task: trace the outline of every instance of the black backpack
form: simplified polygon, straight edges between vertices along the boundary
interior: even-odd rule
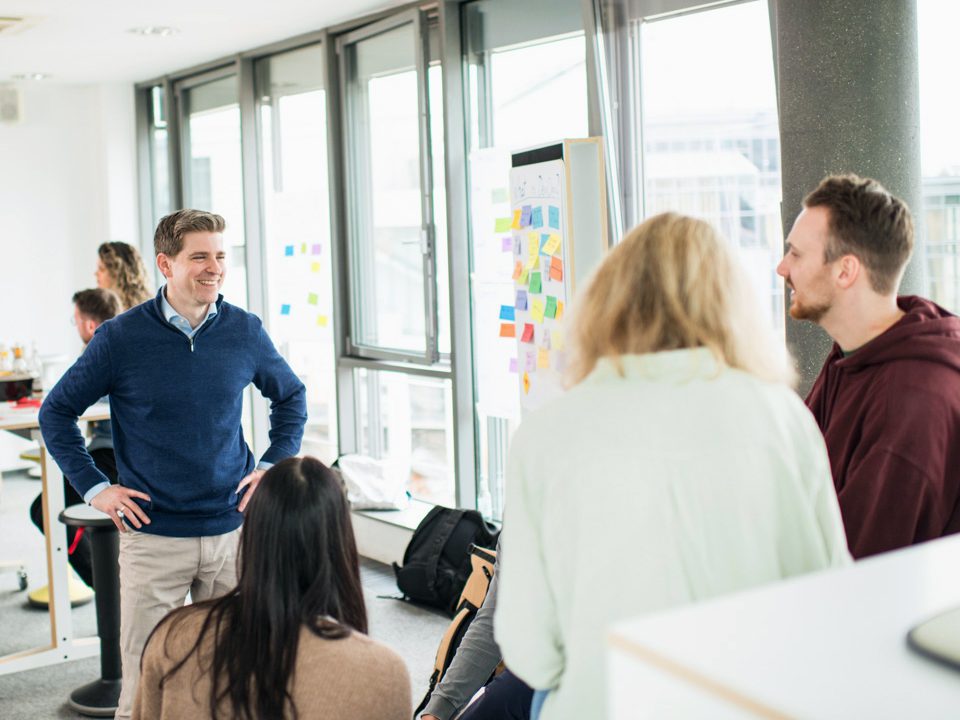
[[[471,571],[470,545],[486,548],[495,548],[498,532],[475,510],[452,509],[438,506],[432,509],[417,527],[403,557],[403,567],[393,564],[399,589],[407,600],[441,609],[450,617],[454,615],[458,601]]]

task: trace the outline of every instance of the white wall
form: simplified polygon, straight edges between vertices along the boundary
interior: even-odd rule
[[[95,286],[96,247],[106,240],[120,240],[138,245],[134,94],[132,85],[61,85],[23,84],[22,123],[0,125],[0,310],[0,343],[37,341],[40,354],[68,354],[72,359],[82,346],[71,323],[71,295],[77,290]]]

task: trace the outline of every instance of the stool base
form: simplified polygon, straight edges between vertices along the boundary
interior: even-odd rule
[[[113,717],[116,712],[121,689],[121,680],[106,680],[98,679],[73,691],[69,699],[69,706],[80,714],[96,717]]]

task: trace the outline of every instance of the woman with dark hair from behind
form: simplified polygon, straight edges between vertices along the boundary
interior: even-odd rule
[[[237,587],[225,596],[173,611],[157,626],[145,647],[133,717],[148,720],[172,720],[176,718],[298,718],[302,720],[345,716],[383,720],[408,720],[412,711],[409,677],[402,659],[389,649],[365,636],[367,621],[359,574],[358,557],[346,498],[340,479],[318,460],[308,457],[287,459],[268,470],[250,502],[240,541]]]

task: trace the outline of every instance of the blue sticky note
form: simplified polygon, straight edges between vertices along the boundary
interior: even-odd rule
[[[500,314],[499,319],[509,321],[515,321],[515,316],[514,307],[509,305],[501,305]]]
[[[531,217],[531,205],[526,205],[521,208],[520,227],[526,227],[530,225]]]
[[[289,304],[282,304],[281,307],[281,315],[290,315],[291,307]],[[292,245],[291,248],[292,250]]]
[[[556,229],[560,229],[560,217],[559,208],[556,206],[549,206],[549,227]]]
[[[287,245],[285,248],[285,253],[284,251],[285,256],[293,256],[294,254],[294,246],[292,245]]]
[[[517,290],[516,297],[515,306],[516,310],[527,310],[528,306],[528,301],[527,292],[523,290]]]
[[[531,227],[535,229],[543,227],[543,215],[542,206],[537,206],[533,208],[531,215]]]

